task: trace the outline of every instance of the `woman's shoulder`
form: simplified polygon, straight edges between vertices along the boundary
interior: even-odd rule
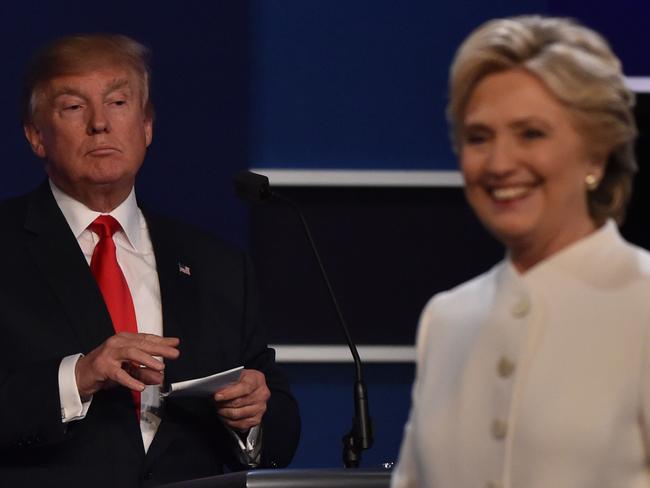
[[[506,272],[507,263],[502,261],[484,273],[458,285],[448,290],[437,293],[428,300],[420,316],[420,325],[436,321],[440,321],[448,323],[458,323],[461,318],[470,316],[485,308],[492,300],[496,292],[498,283],[502,274]]]
[[[507,263],[501,262],[486,272],[471,279],[451,289],[435,294],[427,303],[421,313],[416,340],[418,361],[422,361],[427,354],[427,350],[433,345],[454,344],[461,338],[469,334],[482,322],[480,318],[489,310],[497,289],[497,285],[500,279],[500,275],[506,271]]]
[[[450,289],[436,294],[427,302],[423,314],[429,310],[433,311],[437,309],[446,309],[457,310],[459,305],[475,303],[479,299],[483,299],[489,296],[495,291],[500,275],[506,272],[507,263],[502,261],[483,273]]]
[[[617,282],[625,282],[629,283],[636,282],[647,282],[650,286],[650,251],[635,244],[623,240],[623,245],[619,248],[619,252],[611,253],[603,262],[606,274],[611,274],[618,278]]]
[[[640,275],[650,279],[650,251],[644,248],[635,245],[629,244],[630,251],[634,257],[635,262],[637,271]]]

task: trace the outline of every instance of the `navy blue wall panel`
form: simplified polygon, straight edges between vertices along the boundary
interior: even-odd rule
[[[482,21],[496,16],[540,12],[571,15],[602,31],[611,41],[632,76],[650,76],[649,3],[640,1],[586,2],[579,0],[462,0],[451,2],[379,0],[237,0],[165,2],[152,1],[96,3],[76,1],[49,2],[25,0],[0,4],[0,54],[4,63],[0,83],[0,136],[2,143],[0,198],[21,193],[34,187],[43,177],[39,162],[32,156],[22,136],[17,105],[21,73],[29,53],[45,41],[62,34],[98,31],[122,32],[133,36],[153,48],[153,99],[158,111],[153,143],[139,182],[139,196],[155,209],[198,223],[236,242],[246,243],[246,208],[235,201],[230,188],[231,174],[249,165],[270,167],[455,169],[455,161],[448,147],[444,117],[447,71],[453,52],[463,37]],[[289,365],[289,371],[303,410],[304,433],[294,466],[339,466],[340,436],[350,427],[351,404],[347,365],[323,366]],[[395,459],[409,402],[412,365],[382,366],[368,366],[369,390],[376,427],[376,447],[365,455],[365,466]],[[356,285],[348,292],[349,302],[369,302],[357,280],[369,274],[363,270],[350,282]],[[355,271],[335,255],[339,270]],[[413,327],[418,310],[410,311],[406,320]],[[352,253],[365,253],[363,248],[352,248]],[[420,267],[423,274],[437,271]]]
[[[613,9],[610,2],[525,0],[433,2],[426,0],[360,0],[352,1],[318,0],[249,1],[241,0],[166,2],[142,1],[91,5],[81,1],[41,2],[30,0],[0,5],[0,16],[4,20],[0,38],[3,72],[0,93],[0,129],[5,165],[0,186],[0,197],[27,191],[41,179],[42,171],[25,144],[18,121],[17,97],[22,69],[29,54],[42,42],[64,33],[98,31],[126,32],[152,47],[154,52],[154,98],[158,111],[153,144],[140,183],[140,196],[161,210],[199,223],[238,242],[245,242],[244,207],[234,201],[230,187],[231,173],[247,165],[281,167],[454,169],[456,164],[448,145],[444,116],[447,70],[454,51],[461,39],[478,24],[491,17],[532,12],[548,12],[575,17],[607,34],[632,76],[650,76],[650,34],[646,26],[650,11],[648,2],[621,0]]]
[[[298,468],[331,467],[342,466],[341,454],[342,448],[341,438],[350,430],[353,415],[352,386],[354,371],[352,364],[289,364],[283,366],[288,373],[296,396],[302,407],[301,413],[303,425],[300,443],[291,467]],[[414,371],[413,364],[367,364],[364,371],[368,390],[369,403],[375,434],[375,446],[362,454],[362,467],[379,468],[383,462],[396,461],[404,426],[408,414],[411,396],[411,387]]]
[[[493,2],[463,1],[441,3],[424,0],[400,1],[357,0],[348,2],[325,0],[286,0],[280,3],[259,1],[251,3],[251,102],[250,161],[253,166],[274,168],[455,169],[456,164],[449,147],[444,116],[448,68],[456,47],[467,33],[489,17],[545,10],[546,2],[538,0],[518,0]]]
[[[650,77],[650,57],[647,50],[650,45],[650,2],[643,0],[635,0],[599,1],[587,2],[583,0],[548,0],[548,14],[566,16],[575,18],[598,31],[607,38],[615,51],[622,61],[626,75],[638,77]]]
[[[600,30],[611,40],[629,75],[650,77],[650,58],[647,54],[650,38],[647,22],[650,17],[650,3],[633,0],[619,2],[549,1],[535,0],[434,2],[425,0],[397,1],[360,0],[347,2],[324,0],[287,0],[279,2],[252,1],[250,14],[251,70],[250,165],[265,168],[456,169],[456,162],[449,148],[444,112],[446,101],[448,69],[457,46],[468,33],[485,20],[501,16],[530,13],[549,13],[573,17]]]

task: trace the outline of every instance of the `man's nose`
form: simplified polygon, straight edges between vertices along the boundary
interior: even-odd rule
[[[90,135],[105,132],[110,132],[110,125],[109,120],[106,113],[103,105],[92,107],[89,112],[88,128],[88,132]]]

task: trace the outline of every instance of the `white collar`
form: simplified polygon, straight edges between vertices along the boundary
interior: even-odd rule
[[[590,280],[594,279],[594,274],[606,271],[612,263],[617,250],[625,249],[625,242],[618,230],[617,223],[612,219],[608,219],[606,223],[589,234],[543,260],[522,274],[516,271],[509,255],[507,261],[508,266],[525,282],[530,284],[545,280],[549,277],[558,274],[568,274]]]
[[[53,195],[56,201],[73,233],[77,239],[87,228],[101,213],[92,210],[82,203],[65,193],[50,180],[48,181]],[[127,239],[136,251],[141,251],[142,244],[140,222],[140,211],[137,205],[134,188],[133,187],[126,199],[117,207],[108,213],[119,222]]]

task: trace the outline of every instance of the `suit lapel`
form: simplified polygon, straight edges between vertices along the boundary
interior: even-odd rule
[[[48,184],[44,183],[38,189],[29,205],[24,228],[28,231],[27,247],[37,266],[64,310],[74,334],[78,337],[84,353],[90,351],[114,333],[111,321],[99,290],[76,240],[52,195]]]
[[[78,339],[83,353],[89,352],[115,333],[111,320],[98,287],[75,237],[52,195],[49,185],[45,182],[34,194],[28,208],[25,224],[27,235],[27,248],[43,277],[62,306],[73,333]],[[127,435],[137,452],[143,452],[142,438],[136,416],[132,414],[132,422],[123,423]],[[132,402],[129,392],[123,388],[116,388],[104,393],[108,395],[122,396],[121,402]]]
[[[196,283],[192,275],[193,263],[183,250],[172,228],[164,222],[143,209],[154,251],[160,288],[163,323],[163,335],[167,337],[179,337],[181,355],[177,360],[166,362],[165,381],[171,383],[193,378],[197,376],[196,350],[200,328],[198,310]],[[163,418],[155,437],[147,453],[147,459],[149,464],[162,453],[174,438],[175,424],[165,421],[163,408]]]
[[[163,336],[180,338],[181,355],[177,360],[168,362],[165,371],[166,381],[174,382],[192,378],[196,373],[196,357],[193,353],[197,345],[199,326],[199,321],[196,284],[192,272],[193,264],[178,243],[173,231],[161,221],[143,210],[147,222],[156,260],[156,265],[160,287],[163,324]]]

